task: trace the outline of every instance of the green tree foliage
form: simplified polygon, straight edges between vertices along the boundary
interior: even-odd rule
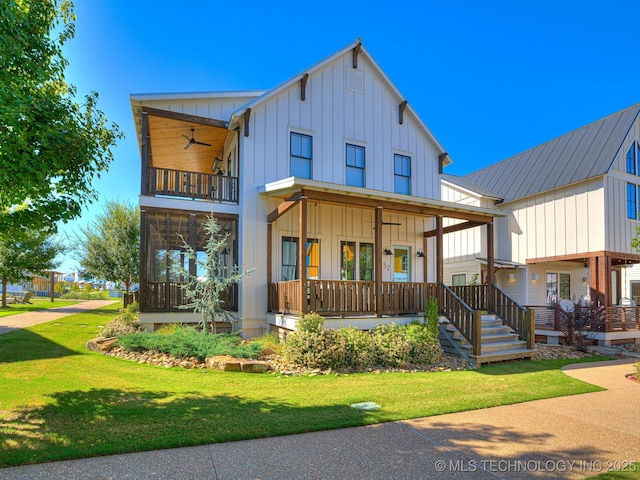
[[[211,322],[211,333],[217,333],[216,322],[223,321],[234,321],[232,314],[222,308],[224,302],[223,293],[232,285],[240,282],[242,278],[254,269],[242,272],[239,266],[225,267],[220,265],[219,258],[222,252],[227,246],[227,235],[221,235],[220,227],[213,216],[209,216],[203,223],[202,227],[207,236],[204,259],[198,259],[195,250],[183,239],[182,246],[190,263],[195,262],[195,272],[206,272],[205,276],[198,276],[178,262],[174,262],[171,267],[172,271],[182,278],[186,279],[186,283],[182,286],[188,303],[180,308],[192,309],[197,313],[201,313],[203,331],[207,331],[208,323]]]
[[[14,230],[11,236],[6,238],[0,237],[0,276],[2,280],[2,306],[6,308],[6,292],[8,282],[16,283],[26,279],[29,273],[44,275],[46,270],[50,270],[56,267],[55,258],[57,254],[64,252],[64,247],[52,239],[49,230],[45,229],[37,230],[26,229],[19,232]]]
[[[97,106],[98,93],[93,92],[77,103],[75,87],[65,82],[64,72],[68,63],[62,55],[62,45],[74,36],[75,20],[72,1],[66,0],[2,0],[0,4],[0,170],[3,174],[3,180],[0,184],[0,231],[6,232],[14,226],[47,226],[53,232],[56,222],[69,220],[80,216],[82,206],[96,199],[96,193],[91,186],[91,181],[107,169],[113,158],[110,149],[122,135],[116,124],[107,125],[107,120]],[[14,208],[25,203],[27,208]]]
[[[640,226],[636,226],[636,237],[633,238],[631,242],[631,247],[638,251],[640,251]]]
[[[138,280],[140,260],[140,233],[139,210],[128,203],[115,200],[107,202],[102,214],[97,215],[92,223],[86,228],[81,228],[81,233],[77,240],[77,249],[80,255],[81,266],[94,276],[108,280],[123,282],[127,292],[132,283]]]

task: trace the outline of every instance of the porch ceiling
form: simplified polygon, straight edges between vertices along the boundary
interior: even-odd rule
[[[621,252],[600,251],[598,252],[591,252],[576,254],[549,257],[529,259],[525,260],[527,265],[542,263],[557,262],[562,262],[562,261],[578,263],[588,263],[589,259],[592,258],[606,256],[610,257],[612,266],[617,266],[630,265],[640,263],[640,254]]]
[[[305,195],[311,200],[316,200],[328,203],[347,204],[354,207],[369,208],[381,206],[387,210],[408,213],[431,216],[436,215],[452,218],[480,221],[484,223],[492,221],[493,217],[502,217],[506,216],[505,212],[500,210],[464,205],[438,200],[355,187],[294,177],[267,184],[262,189],[261,193],[271,197],[287,199],[297,193]]]
[[[223,157],[223,149],[228,136],[232,133],[224,126],[224,122],[199,117],[147,109],[151,152],[151,167],[206,173],[211,173],[214,159]],[[187,150],[185,147],[192,136],[191,128],[194,128],[193,137],[196,141],[210,144],[211,146],[192,144]]]

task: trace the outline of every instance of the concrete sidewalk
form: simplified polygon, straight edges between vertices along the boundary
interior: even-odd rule
[[[0,334],[58,319],[62,317],[79,313],[89,310],[94,310],[113,303],[118,300],[91,300],[87,301],[82,301],[76,304],[62,307],[57,307],[49,309],[12,315],[0,318]]]
[[[566,479],[583,478],[607,471],[616,471],[630,462],[640,460],[640,385],[625,378],[625,374],[634,372],[632,359],[572,365],[565,368],[565,373],[578,379],[604,387],[607,391],[378,425],[272,438],[58,462],[0,469],[0,478],[8,480],[29,479],[392,479],[543,479],[551,478]]]

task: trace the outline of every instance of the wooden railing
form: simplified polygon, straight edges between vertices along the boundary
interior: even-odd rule
[[[640,330],[640,307],[624,306],[616,306],[614,307],[606,307],[604,313],[604,331],[607,332],[633,330]]]
[[[535,346],[535,312],[518,304],[497,287],[493,286],[489,291],[493,298],[494,312],[503,322],[506,325],[519,334],[521,338],[527,342],[527,348],[532,350]]]
[[[600,316],[596,315],[595,311],[591,314],[592,320],[587,322],[586,326],[589,331],[598,332],[608,332],[632,330],[640,330],[640,307],[613,306],[604,308],[604,314]],[[535,328],[542,330],[554,330],[562,332],[569,339],[574,333],[572,323],[574,312],[565,312],[561,307],[557,306],[541,306],[529,307],[535,309]],[[578,307],[590,309],[592,307]]]
[[[302,313],[301,296],[301,282],[297,280],[272,283],[268,284],[268,310],[273,312],[297,314]]]
[[[143,195],[162,195],[195,199],[202,199],[214,201],[238,203],[238,178],[227,176],[160,168],[149,167],[146,184],[146,191],[142,192]]]
[[[418,282],[413,283],[401,282],[382,282],[382,292],[377,295],[375,282],[338,280],[307,280],[306,285],[306,311],[326,315],[344,316],[349,315],[371,315],[376,314],[377,302],[382,302],[381,309],[383,315],[421,314],[424,310],[425,301],[431,296],[437,296],[437,285]],[[294,281],[280,282],[270,284],[268,290],[268,309],[275,312],[297,314],[302,313],[302,293],[299,280]]]
[[[441,312],[458,330],[463,336],[472,346],[472,354],[477,355],[481,355],[481,340],[482,312],[471,307],[451,288],[441,283],[439,286],[438,302]]]
[[[449,286],[448,288],[470,307],[475,310],[488,310],[488,289],[487,285],[469,285],[465,286]]]
[[[137,304],[139,301],[139,291],[134,291],[136,292],[125,292],[123,295],[123,306],[126,307],[132,303],[136,302]]]
[[[183,287],[184,283],[178,282],[146,282],[141,284],[141,290],[144,289],[144,293],[141,297],[144,304],[139,305],[142,312],[163,311],[180,311],[182,306],[188,304]],[[238,291],[237,284],[232,284],[225,292],[221,292],[222,306],[225,310],[234,311],[238,311]]]

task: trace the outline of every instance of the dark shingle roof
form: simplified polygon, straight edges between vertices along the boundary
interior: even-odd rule
[[[509,158],[467,175],[464,178],[508,201],[546,191],[607,173],[622,143],[640,112],[640,103]]]

